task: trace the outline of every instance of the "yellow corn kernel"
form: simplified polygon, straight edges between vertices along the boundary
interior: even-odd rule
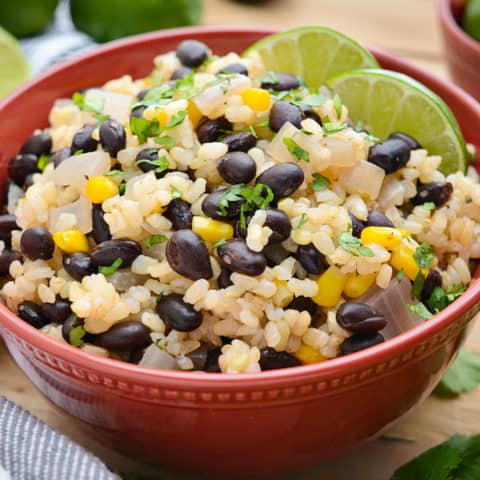
[[[148,76],[143,79],[144,84],[144,88],[149,88],[153,86],[152,80],[151,76]]]
[[[165,209],[160,203],[156,203],[158,204],[152,209],[151,213],[156,214],[154,213],[161,214],[162,214]]]
[[[200,216],[194,216],[192,223],[192,230],[200,236],[203,240],[214,243],[222,239],[229,239],[233,237],[233,228],[231,224]]]
[[[376,278],[376,274],[359,275],[352,273],[347,275],[347,277],[343,291],[345,295],[351,298],[357,298],[361,296],[368,291],[374,282]]]
[[[80,252],[88,253],[90,249],[87,238],[83,233],[78,230],[67,230],[63,231],[57,232],[53,234],[53,239],[56,245],[63,251],[70,254]]]
[[[413,255],[414,251],[406,246],[401,244],[392,251],[392,255],[390,261],[391,265],[398,271],[403,270],[406,276],[411,280],[415,280],[416,277],[419,271],[419,268],[417,264]]]
[[[411,238],[411,232],[406,229],[400,228],[398,228],[398,230],[404,237]]]
[[[192,100],[189,100],[187,109],[188,115],[193,126],[196,129],[202,117],[202,113],[201,112],[196,105]]]
[[[160,127],[164,127],[167,125],[168,121],[168,115],[166,111],[162,109],[158,109],[156,112],[156,118],[155,118],[158,122]]]
[[[277,286],[277,290],[275,294],[272,298],[273,304],[278,307],[285,308],[293,300],[294,296],[293,292],[288,288],[288,282],[285,280],[281,280],[275,279],[274,282]]]
[[[302,343],[299,349],[292,354],[303,364],[309,364],[321,362],[328,359],[324,356],[317,350],[303,343]]]
[[[401,243],[402,239],[402,235],[397,229],[389,227],[374,226],[370,226],[363,229],[361,233],[361,240],[364,245],[375,244],[379,245],[389,250],[394,248]]]
[[[337,267],[331,266],[321,275],[317,278],[318,293],[312,298],[314,302],[323,307],[333,307],[339,302],[346,280],[346,275],[341,272]]]
[[[86,187],[86,195],[89,200],[93,203],[101,203],[107,199],[118,194],[118,186],[111,178],[104,176],[91,177],[88,181]]]
[[[258,88],[248,88],[241,94],[244,104],[250,108],[255,111],[263,111],[267,110],[270,105],[270,93],[266,90]]]

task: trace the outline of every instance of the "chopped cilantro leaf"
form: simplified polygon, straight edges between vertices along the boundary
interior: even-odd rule
[[[336,133],[342,131],[348,127],[347,123],[337,121],[335,122],[324,122],[323,125],[323,129],[326,134],[331,134]]]
[[[182,196],[182,192],[176,187],[174,185],[170,185],[171,192],[172,196],[172,199],[176,199],[181,197]]]
[[[420,302],[416,304],[407,304],[405,305],[414,315],[424,319],[430,319],[432,316],[432,314],[426,307],[423,303]]]
[[[303,128],[300,130],[301,132],[302,133],[309,136],[314,135],[314,133]]]
[[[133,134],[137,135],[140,144],[145,143],[147,138],[159,135],[161,131],[158,121],[149,121],[143,118],[131,116],[130,119],[130,127]]]
[[[298,223],[294,228],[296,230],[301,228],[306,222],[307,224],[308,219],[306,213],[302,213],[301,217]]]
[[[80,347],[84,344],[84,340],[83,339],[86,333],[83,326],[81,325],[77,325],[70,329],[69,334],[69,342],[72,346],[76,347]]]
[[[433,261],[433,254],[432,247],[426,243],[422,243],[416,250],[413,255],[414,258],[417,264],[420,269],[428,269],[431,265]]]
[[[179,125],[183,122],[187,115],[187,111],[183,110],[178,112],[177,112],[165,126],[164,129],[170,129],[174,128]]]
[[[308,163],[310,160],[309,153],[298,145],[293,138],[289,137],[283,138],[283,142],[286,146],[288,150],[295,158],[297,162],[302,161],[302,160]]]
[[[437,387],[434,393],[440,396],[448,397],[457,396],[462,393],[473,391],[480,383],[480,356],[477,354],[465,349],[461,349],[457,357],[445,374]]]
[[[76,151],[75,151],[73,155],[75,156],[80,155],[84,153],[83,150],[84,149],[80,149]]]
[[[169,167],[169,163],[168,159],[164,156],[162,156],[155,160],[142,159],[137,161],[137,165],[144,164],[155,166],[155,173],[160,173],[168,169]]]
[[[145,245],[147,249],[150,249],[152,246],[157,244],[167,242],[168,238],[166,235],[162,234],[155,234],[148,237],[148,238]]]
[[[446,291],[439,287],[438,286],[433,289],[432,293],[429,298],[426,302],[426,304],[430,311],[437,313],[447,307],[451,303],[464,293],[467,287],[461,284],[459,284],[448,287]]]
[[[421,299],[421,294],[425,280],[425,276],[423,272],[420,270],[417,274],[414,281],[411,291],[411,295],[412,299]]]
[[[156,347],[163,351],[168,347],[169,341],[167,338],[160,338],[155,341],[155,345],[158,346]]]
[[[425,208],[427,210],[433,210],[437,207],[436,206],[434,202],[427,202],[423,204],[423,208]]]
[[[274,194],[269,186],[262,184],[258,184],[254,187],[244,184],[237,184],[232,186],[220,197],[218,205],[217,213],[222,216],[226,216],[229,204],[244,200],[246,202],[242,203],[240,212],[241,216],[242,227],[244,227],[245,213],[252,212],[258,209],[266,209],[274,199]]]
[[[126,190],[126,184],[127,183],[123,182],[119,185],[119,195],[124,195]]]
[[[326,190],[329,186],[330,184],[330,180],[326,177],[320,174],[314,172],[313,177],[312,187],[314,191],[319,192]]]
[[[297,102],[297,103],[308,106],[313,107],[318,107],[324,105],[328,98],[323,95],[319,94],[310,94],[305,97]]]
[[[101,273],[105,276],[109,276],[111,275],[119,269],[123,262],[122,258],[118,258],[109,266],[100,266],[98,270],[100,274]]]
[[[120,170],[116,169],[114,169],[107,172],[103,175],[109,177],[124,175],[123,174],[124,172]]]
[[[347,232],[343,232],[338,239],[341,248],[355,256],[373,257],[374,255],[373,251],[368,247],[363,246],[361,240]]]
[[[405,271],[402,270],[398,271],[396,275],[396,280],[397,278],[398,283],[401,283],[404,278],[405,274],[404,276],[404,272]]]
[[[253,136],[257,139],[258,139],[258,136],[255,130],[254,126],[250,125],[248,128],[248,129]]]
[[[227,243],[227,240],[223,238],[217,241],[217,242],[213,244],[213,248],[215,249]]]
[[[358,132],[361,132],[365,130],[365,128],[364,124],[362,120],[358,120],[355,125],[354,129]]]
[[[82,110],[92,112],[97,120],[101,123],[108,119],[108,115],[104,115],[103,111],[105,100],[101,98],[95,99],[87,99],[85,94],[74,92],[72,99],[73,103]]]
[[[155,143],[161,145],[162,145],[169,149],[174,147],[175,145],[175,141],[172,136],[165,135],[154,139],[156,140],[155,141]]]
[[[160,292],[156,297],[156,301],[159,302],[163,299],[164,295],[163,292]]]
[[[41,154],[37,162],[37,167],[42,173],[46,167],[50,162],[50,156],[43,154]]]
[[[342,102],[338,94],[335,94],[333,98],[333,105],[338,119],[340,119],[342,112]]]
[[[279,82],[279,80],[277,76],[274,71],[269,70],[266,74],[261,80],[262,83],[266,83],[274,85],[277,85]]]

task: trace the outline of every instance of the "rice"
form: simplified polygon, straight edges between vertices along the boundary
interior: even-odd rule
[[[311,93],[301,85],[293,92],[259,90],[265,69],[259,58],[240,58],[235,53],[214,57],[172,87],[165,86],[180,63],[173,52],[157,56],[151,77],[135,80],[127,75],[86,91],[84,99],[102,104],[102,112],[88,111],[69,99],[60,99],[52,106],[46,131],[54,151],[71,146],[76,133],[85,125],[91,125],[93,148],[79,152],[34,174],[30,188],[9,187],[8,209],[15,212],[17,227],[11,232],[11,244],[2,245],[1,255],[22,250],[24,259],[12,258],[1,289],[8,306],[29,322],[28,309],[36,311],[44,321],[42,332],[60,341],[67,341],[91,354],[125,360],[141,352],[139,364],[156,368],[217,371],[230,374],[257,372],[267,367],[262,356],[276,352],[303,363],[337,358],[346,339],[357,336],[338,312],[340,305],[366,303],[383,291],[394,291],[404,275],[410,291],[413,269],[407,265],[419,251],[427,251],[428,267],[442,292],[461,292],[471,282],[471,261],[480,258],[480,178],[474,168],[445,176],[438,169],[442,159],[422,148],[410,150],[408,162],[389,174],[368,158],[374,138],[349,126],[348,105],[337,105],[327,88],[318,89],[326,99],[298,124],[285,121],[274,136],[268,126],[272,105],[283,98],[297,103]],[[256,178],[273,168],[291,163],[301,169],[302,177],[288,194],[274,198],[273,190],[288,187],[289,177],[258,191],[253,179],[228,187],[216,167],[230,150],[222,137],[233,133],[258,138],[240,151],[256,169]],[[402,237],[393,248],[381,240],[365,244],[355,227],[365,228],[372,210],[379,211]],[[115,154],[101,148],[102,126],[97,124],[100,113],[114,118],[125,133],[125,141]],[[25,231],[42,228],[56,240],[50,255],[31,256],[22,241]],[[68,303],[78,341],[62,334],[62,325],[44,316],[41,304],[57,305]],[[100,346],[113,327],[125,332],[135,324],[139,338],[126,338],[127,350],[118,351]],[[446,199],[438,204],[416,201],[420,187],[437,184],[452,190]],[[91,177],[103,177],[114,193],[95,205],[85,191]],[[195,230],[196,244],[177,246],[178,232],[192,229],[191,215],[209,220],[203,230]],[[81,249],[66,250],[57,237],[71,231],[85,240]],[[112,240],[122,264],[115,266],[115,256],[99,263],[98,252]],[[130,117],[132,108],[144,105],[139,123],[153,129],[143,137]],[[218,188],[228,189],[212,212],[205,205]],[[216,73],[235,63],[248,69],[249,75]],[[339,130],[329,134],[315,118],[343,124]],[[408,308],[396,313],[406,325],[418,322]],[[135,245],[135,254],[127,263],[123,249],[127,240]],[[231,236],[243,245],[243,250],[231,250]],[[393,323],[392,312],[375,312]],[[164,302],[173,302],[172,310],[158,308]],[[143,100],[135,96],[154,85]],[[277,209],[277,221],[269,217],[269,209]],[[242,164],[231,167],[238,175]],[[73,271],[71,264],[76,254],[77,265]],[[218,238],[218,227],[227,234]],[[236,213],[228,217],[236,201]]]

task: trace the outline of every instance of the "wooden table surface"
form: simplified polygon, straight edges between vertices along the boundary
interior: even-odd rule
[[[213,25],[234,25],[290,27],[308,24],[322,24],[338,29],[363,43],[384,49],[408,59],[442,76],[447,76],[434,0],[270,0],[253,4],[222,0],[205,0],[204,24]],[[346,457],[316,468],[311,471],[288,476],[289,480],[312,480],[316,479],[349,480],[387,480],[397,467],[431,446],[440,442],[455,432],[469,434],[480,431],[480,390],[453,400],[443,400],[431,397],[380,439],[356,450]],[[193,477],[165,472],[139,464],[108,449],[82,433],[71,418],[57,409],[38,392],[14,363],[0,342],[0,394],[23,406],[50,425],[56,428],[95,453],[117,471],[130,472],[140,472],[154,479],[169,480],[193,480]],[[468,345],[473,348],[480,343],[480,327],[473,327],[468,339]]]

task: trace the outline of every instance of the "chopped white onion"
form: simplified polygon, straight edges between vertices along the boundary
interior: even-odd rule
[[[165,351],[157,347],[156,344],[151,344],[145,351],[139,365],[154,368],[159,368],[171,370],[178,370],[179,367],[174,357]]]
[[[84,193],[87,180],[89,178],[102,175],[110,170],[111,162],[110,157],[107,153],[100,151],[96,151],[77,155],[73,155],[59,164],[54,171],[54,180],[57,186],[74,186],[80,193]]]
[[[371,162],[361,161],[347,169],[343,169],[339,177],[339,181],[346,191],[353,194],[357,193],[370,199],[373,200],[378,197],[385,175],[385,171]]]
[[[128,123],[129,119],[130,111],[133,100],[132,96],[117,93],[101,89],[88,89],[85,95],[85,101],[89,101],[93,100],[97,101],[99,100],[103,101],[103,113],[113,118],[122,124]]]
[[[62,214],[70,214],[74,215],[76,220],[75,225],[75,229],[76,229],[83,233],[89,233],[92,229],[92,204],[83,196],[76,201],[57,208],[49,208],[49,218],[48,223],[49,229],[53,234],[61,228],[56,227],[59,219]]]

